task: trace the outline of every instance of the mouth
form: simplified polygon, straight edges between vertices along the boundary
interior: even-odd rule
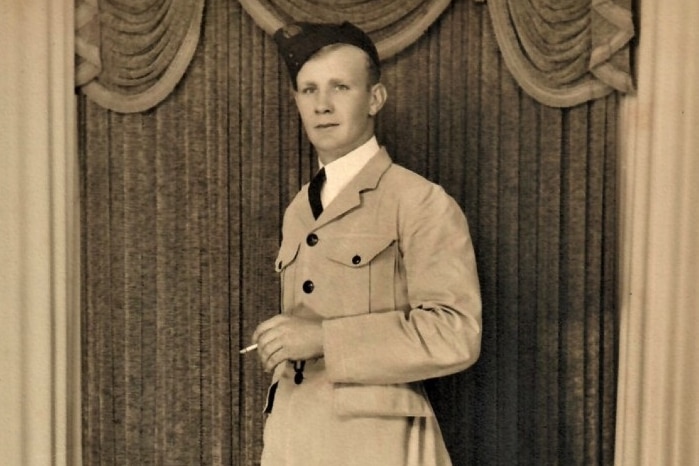
[[[333,123],[325,123],[323,124],[319,124],[315,126],[316,129],[320,129],[321,130],[335,127],[340,125]]]

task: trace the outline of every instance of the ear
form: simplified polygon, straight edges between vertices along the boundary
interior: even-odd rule
[[[384,105],[387,99],[387,91],[385,87],[382,83],[377,83],[372,86],[370,90],[371,97],[369,115],[374,116],[379,113],[379,112]]]

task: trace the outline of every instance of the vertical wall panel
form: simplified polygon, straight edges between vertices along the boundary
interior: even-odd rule
[[[695,58],[699,43],[699,4],[675,1],[661,3],[642,2],[638,24],[641,33],[637,57],[638,93],[622,100],[620,132],[625,135],[620,153],[622,171],[620,179],[622,281],[620,291],[621,353],[617,447],[616,464],[621,466],[665,464],[696,464],[699,459],[699,406],[696,388],[699,384],[699,348],[697,312],[699,297],[699,164],[699,95],[698,91],[699,67]]]
[[[262,372],[255,353],[240,357],[236,350],[247,343],[257,323],[279,312],[278,280],[273,270],[284,209],[317,165],[297,116],[286,73],[272,41],[233,0],[211,0],[207,3],[201,43],[184,80],[158,108],[138,115],[115,115],[81,98],[81,144],[83,212],[84,434],[86,464],[257,464],[262,447],[263,407],[269,375]],[[484,299],[484,338],[481,358],[472,369],[427,384],[455,464],[611,464],[616,370],[616,313],[615,96],[566,110],[538,105],[518,88],[501,61],[484,2],[457,0],[417,42],[384,64],[384,79],[390,97],[378,120],[378,135],[396,161],[442,184],[466,211],[474,239]]]
[[[75,396],[80,390],[79,303],[78,246],[76,236],[79,230],[75,128],[76,107],[73,92],[74,17],[72,0],[26,0],[19,2],[3,2],[0,20],[3,47],[0,51],[0,128],[0,309],[0,458],[3,464],[30,466],[52,464],[57,466],[75,464],[80,459],[79,402]]]

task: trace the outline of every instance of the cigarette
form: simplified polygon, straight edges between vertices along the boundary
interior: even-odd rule
[[[245,354],[252,351],[257,349],[258,345],[257,343],[248,346],[244,348],[239,351],[240,354]]]

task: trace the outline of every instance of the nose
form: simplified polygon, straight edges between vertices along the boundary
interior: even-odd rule
[[[320,91],[316,93],[315,108],[315,112],[318,114],[322,114],[331,113],[333,109],[332,100],[329,92],[325,91]]]

